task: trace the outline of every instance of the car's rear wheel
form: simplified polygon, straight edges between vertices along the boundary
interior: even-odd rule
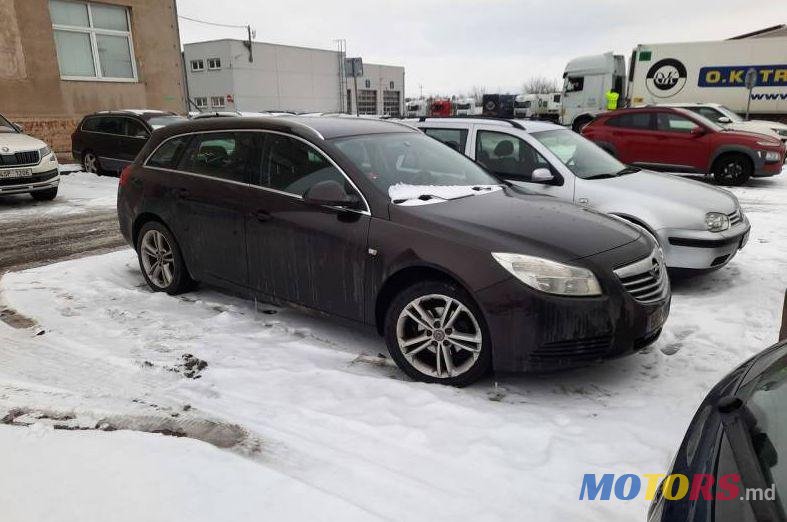
[[[87,151],[83,153],[82,161],[82,165],[85,172],[91,173],[100,174],[101,170],[100,164],[98,158],[93,151]]]
[[[715,161],[712,170],[716,183],[725,186],[740,186],[746,183],[752,175],[754,169],[753,164],[750,158],[742,154],[725,154]]]
[[[30,195],[37,201],[49,201],[54,200],[58,193],[58,187],[48,189],[39,191],[32,192]]]
[[[483,317],[470,295],[454,283],[439,281],[425,281],[406,288],[394,299],[387,311],[385,325],[385,336],[390,354],[399,367],[412,378],[420,381],[460,386],[470,384],[485,375],[491,367],[491,343]]]
[[[181,293],[191,289],[194,283],[188,272],[178,245],[173,235],[168,228],[159,222],[152,221],[145,224],[139,233],[136,248],[142,273],[147,283],[152,290],[173,295]]]

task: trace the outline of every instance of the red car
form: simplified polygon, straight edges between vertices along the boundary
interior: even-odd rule
[[[773,137],[754,133],[728,130],[701,116],[685,109],[661,107],[647,107],[618,110],[601,114],[582,130],[582,135],[591,140],[624,163],[660,170],[680,172],[712,173],[717,183],[724,185],[743,185],[751,176],[760,177],[777,175],[781,172],[785,158],[785,144]]]

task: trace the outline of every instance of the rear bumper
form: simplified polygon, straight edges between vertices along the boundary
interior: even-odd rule
[[[0,195],[24,194],[54,188],[59,185],[60,178],[58,168],[34,174],[31,178],[0,180]]]
[[[632,354],[654,342],[660,334],[662,325],[669,312],[670,300],[669,291],[663,300],[644,305],[634,299],[620,286],[605,289],[605,295],[589,298],[573,298],[548,295],[529,290],[518,280],[511,278],[477,293],[476,297],[483,311],[492,340],[494,370],[504,372],[545,372],[585,366],[596,361]]]
[[[704,270],[720,268],[732,260],[739,250],[745,246],[748,240],[750,229],[749,221],[744,214],[742,222],[727,231],[719,233],[676,229],[663,229],[658,232],[659,240],[664,252],[666,264],[670,268]]]

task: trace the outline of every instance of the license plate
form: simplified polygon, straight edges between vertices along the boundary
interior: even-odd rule
[[[665,304],[650,314],[648,318],[646,329],[648,333],[650,333],[661,328],[666,321],[669,311],[669,307]]]
[[[23,169],[18,169],[0,170],[0,179],[9,179],[31,177],[32,175],[32,169],[28,168],[21,168]]]

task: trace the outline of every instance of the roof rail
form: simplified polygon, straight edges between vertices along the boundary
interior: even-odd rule
[[[419,122],[424,122],[428,119],[475,119],[497,121],[509,123],[513,127],[522,130],[526,130],[522,124],[515,120],[501,117],[477,115],[457,115],[453,116],[419,116]]]

